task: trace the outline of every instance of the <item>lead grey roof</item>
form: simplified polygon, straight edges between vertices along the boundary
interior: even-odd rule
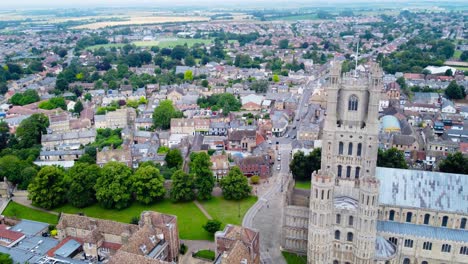
[[[375,174],[380,181],[380,197],[379,195],[380,204],[416,208],[422,208],[440,211],[461,213],[468,214],[468,175],[424,171],[399,169],[378,167]]]
[[[378,221],[377,226],[378,232],[384,232],[391,233],[395,234],[408,235],[430,239],[437,240],[453,241],[464,242],[468,242],[468,230],[454,229],[447,228],[441,227],[437,227],[426,225],[419,225],[407,223],[403,223],[390,221]]]

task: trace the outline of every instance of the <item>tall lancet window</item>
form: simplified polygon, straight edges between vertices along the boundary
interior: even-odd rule
[[[357,111],[358,107],[358,97],[354,95],[353,95],[351,96],[350,97],[348,103],[348,110],[351,111]]]

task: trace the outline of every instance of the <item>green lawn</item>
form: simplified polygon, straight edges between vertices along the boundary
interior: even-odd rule
[[[462,53],[462,51],[460,50],[455,50],[453,57],[456,59],[460,59],[460,57]]]
[[[285,259],[287,264],[305,264],[307,263],[307,259],[306,256],[301,256],[293,253],[285,252],[283,251],[282,253]]]
[[[142,211],[150,210],[175,215],[178,217],[178,225],[180,237],[183,239],[204,240],[213,240],[212,236],[202,228],[208,219],[203,214],[196,206],[193,202],[185,203],[172,203],[169,199],[155,204],[146,206],[135,202],[133,205],[128,208],[121,210],[104,209],[97,204],[86,208],[81,209],[75,208],[69,204],[56,209],[57,212],[74,213],[82,212],[87,216],[92,217],[106,219],[128,223],[130,223],[132,217],[140,215]]]
[[[310,180],[308,181],[296,181],[295,184],[295,188],[300,189],[304,189],[309,190],[311,187],[311,182]]]
[[[33,209],[22,205],[15,202],[11,201],[3,212],[3,215],[11,217],[15,217],[21,219],[26,219],[35,221],[44,222],[51,224],[57,224],[58,220],[58,216],[48,213]]]
[[[210,260],[214,260],[215,258],[215,252],[210,250],[201,250],[197,252],[193,255],[196,257],[202,258]]]
[[[227,224],[241,225],[243,217],[248,210],[257,200],[257,196],[252,196],[240,201],[232,201],[226,200],[221,197],[214,197],[208,201],[204,201],[200,202],[206,210],[213,218],[218,220],[223,223],[223,227]],[[239,206],[240,208],[240,217],[239,219]]]

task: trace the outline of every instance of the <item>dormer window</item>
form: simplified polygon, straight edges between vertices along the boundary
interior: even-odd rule
[[[140,246],[140,250],[141,250],[143,254],[147,254],[147,249],[145,244],[144,244]]]
[[[348,111],[357,111],[358,107],[358,97],[355,95],[351,95],[353,96],[350,96],[348,103]]]
[[[156,242],[156,238],[154,234],[153,236],[150,237],[150,241],[154,244],[156,244],[157,240]]]

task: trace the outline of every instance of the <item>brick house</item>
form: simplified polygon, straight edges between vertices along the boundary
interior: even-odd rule
[[[240,159],[236,162],[239,167],[243,173],[244,175],[249,176],[257,175],[261,177],[262,178],[266,178],[270,176],[270,160],[268,155],[263,155],[265,156],[251,156]]]
[[[215,233],[216,255],[215,253],[216,259],[214,263],[224,264],[239,263],[260,264],[260,247],[259,232],[249,228],[227,224],[223,231],[219,231]]]
[[[237,130],[230,132],[228,136],[228,150],[247,151],[252,151],[256,146],[256,140],[257,132],[254,130]]]

